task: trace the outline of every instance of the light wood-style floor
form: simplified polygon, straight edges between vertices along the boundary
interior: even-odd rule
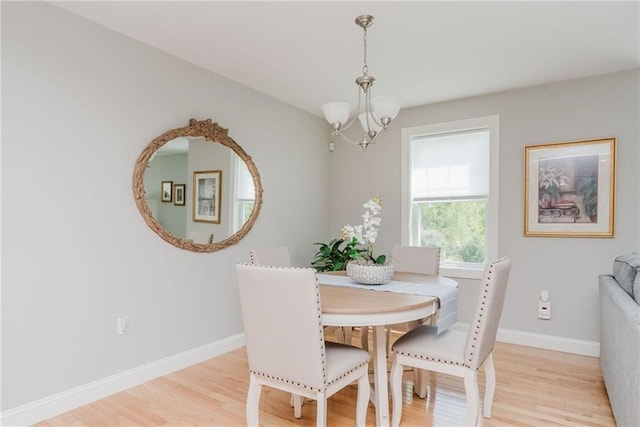
[[[142,426],[156,425],[175,426],[245,426],[245,401],[248,388],[248,368],[245,349],[242,348],[130,389],[48,420],[37,425],[41,427],[58,426]],[[597,358],[576,355],[510,344],[498,343],[494,353],[497,381],[492,418],[484,420],[484,426],[615,426]],[[452,426],[464,424],[466,405],[462,380],[442,374],[432,374],[426,400],[412,394],[411,372],[405,372],[402,426]],[[304,402],[302,419],[295,419],[289,403],[290,395],[275,389],[263,388],[260,410],[260,424],[267,426],[315,426],[315,401]],[[355,425],[356,385],[351,385],[328,400],[328,426]],[[367,426],[375,426],[374,408],[370,403],[367,419]],[[480,381],[484,387],[484,376],[481,370]],[[360,342],[355,335],[353,342]]]

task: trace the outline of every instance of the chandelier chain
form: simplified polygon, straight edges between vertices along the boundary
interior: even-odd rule
[[[368,75],[367,53],[367,29],[368,28],[364,27],[364,34],[363,41],[364,41],[363,45],[364,49],[363,56],[363,62],[364,64],[362,68],[362,71],[364,75]]]

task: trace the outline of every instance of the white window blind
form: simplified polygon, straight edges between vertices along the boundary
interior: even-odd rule
[[[411,198],[415,201],[423,201],[447,198],[460,199],[481,197],[486,198],[489,193],[489,165],[490,151],[488,130],[479,130],[463,132],[420,136],[411,138],[412,175],[411,180]]]
[[[253,200],[255,197],[255,191],[254,186],[253,179],[245,163],[238,158],[237,165],[237,189],[236,187],[237,195],[238,200]]]

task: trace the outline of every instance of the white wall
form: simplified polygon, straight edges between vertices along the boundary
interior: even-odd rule
[[[327,130],[323,120],[103,28],[46,3],[2,2],[2,342],[2,411],[238,334],[242,331],[234,269],[236,261],[247,261],[250,247],[289,245],[295,265],[308,265],[315,249],[311,243],[325,238],[329,229],[325,207],[329,204]],[[177,249],[162,240],[147,227],[137,210],[131,190],[135,159],[150,141],[171,128],[186,126],[190,118],[216,120],[251,155],[261,174],[265,201],[255,226],[239,244],[215,253],[201,254]],[[131,328],[128,335],[116,335],[116,317],[128,314]]]
[[[594,342],[599,342],[597,275],[611,272],[614,256],[639,249],[639,140],[640,94],[638,70],[584,79],[534,87],[403,110],[382,140],[363,154],[358,147],[338,142],[331,158],[331,186],[332,190],[331,229],[336,236],[344,223],[358,221],[363,202],[376,193],[383,198],[382,225],[375,252],[389,252],[393,244],[400,241],[400,128],[499,114],[500,118],[500,190],[499,255],[512,257],[513,262],[510,283],[500,328],[522,332]],[[616,231],[614,239],[592,238],[539,238],[523,236],[523,158],[525,145],[609,137],[617,137],[618,158],[617,169]],[[469,322],[474,303],[477,281],[461,279],[460,320]],[[552,302],[552,320],[537,320],[537,299],[542,288],[549,290]]]

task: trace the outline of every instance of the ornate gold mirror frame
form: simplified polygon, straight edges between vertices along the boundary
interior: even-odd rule
[[[255,223],[261,208],[263,191],[259,173],[251,158],[233,139],[228,136],[228,129],[223,128],[209,119],[201,121],[190,119],[188,126],[169,130],[153,140],[141,153],[136,162],[133,177],[133,193],[137,207],[148,226],[165,241],[179,248],[195,252],[213,252],[235,244],[245,236]],[[235,152],[245,163],[253,179],[255,190],[255,200],[253,209],[248,219],[236,233],[221,241],[208,244],[199,244],[187,239],[177,237],[169,232],[154,218],[145,198],[144,177],[145,172],[149,166],[149,162],[156,151],[168,142],[178,137],[203,137],[208,141],[222,144]]]

